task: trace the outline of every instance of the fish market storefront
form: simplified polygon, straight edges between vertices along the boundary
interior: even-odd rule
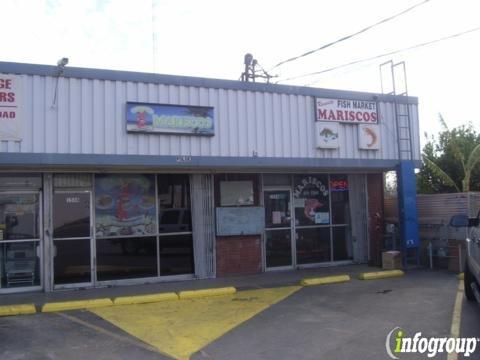
[[[397,145],[407,136],[412,160],[417,164],[420,157],[416,98],[344,91],[117,71],[74,68],[0,62],[0,293],[104,286],[250,274],[266,271],[355,263],[378,263],[382,245],[383,173],[396,167],[401,159],[402,147]],[[407,126],[397,127],[399,108],[409,113]],[[401,128],[408,129],[402,136]]]

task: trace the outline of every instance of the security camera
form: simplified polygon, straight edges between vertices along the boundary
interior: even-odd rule
[[[69,59],[65,57],[58,60],[57,65],[57,66],[61,67],[65,67],[68,64],[69,60]]]

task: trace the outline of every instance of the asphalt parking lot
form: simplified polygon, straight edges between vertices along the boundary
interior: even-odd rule
[[[385,343],[387,334],[396,327],[401,327],[409,335],[420,331],[425,337],[450,337],[452,322],[459,282],[455,275],[447,272],[415,270],[400,278],[366,281],[353,279],[347,283],[306,287],[280,286],[274,289],[250,289],[231,296],[194,301],[180,300],[174,305],[169,303],[119,306],[90,311],[82,310],[7,317],[0,318],[0,359],[170,359],[275,359],[388,359]],[[460,337],[480,337],[480,306],[467,303],[462,297]],[[399,359],[427,359],[426,354],[399,354]],[[479,348],[468,359],[480,359]],[[437,354],[434,359],[447,359],[447,354]],[[175,341],[175,347],[169,347]]]

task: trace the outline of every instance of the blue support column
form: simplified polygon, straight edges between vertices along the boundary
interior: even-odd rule
[[[407,264],[411,260],[415,260],[416,264],[419,265],[419,249],[420,245],[418,227],[418,216],[416,198],[416,180],[413,161],[401,161],[396,170],[397,176],[399,221],[400,229],[400,237],[402,246],[404,253],[404,263]]]

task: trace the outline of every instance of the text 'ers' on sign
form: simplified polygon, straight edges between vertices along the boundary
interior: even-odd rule
[[[378,122],[377,103],[373,101],[342,99],[316,98],[316,121],[326,121],[350,123],[362,123],[375,124]]]
[[[16,76],[0,74],[0,141],[17,141],[21,140],[21,122],[20,109],[21,87],[21,78]]]

